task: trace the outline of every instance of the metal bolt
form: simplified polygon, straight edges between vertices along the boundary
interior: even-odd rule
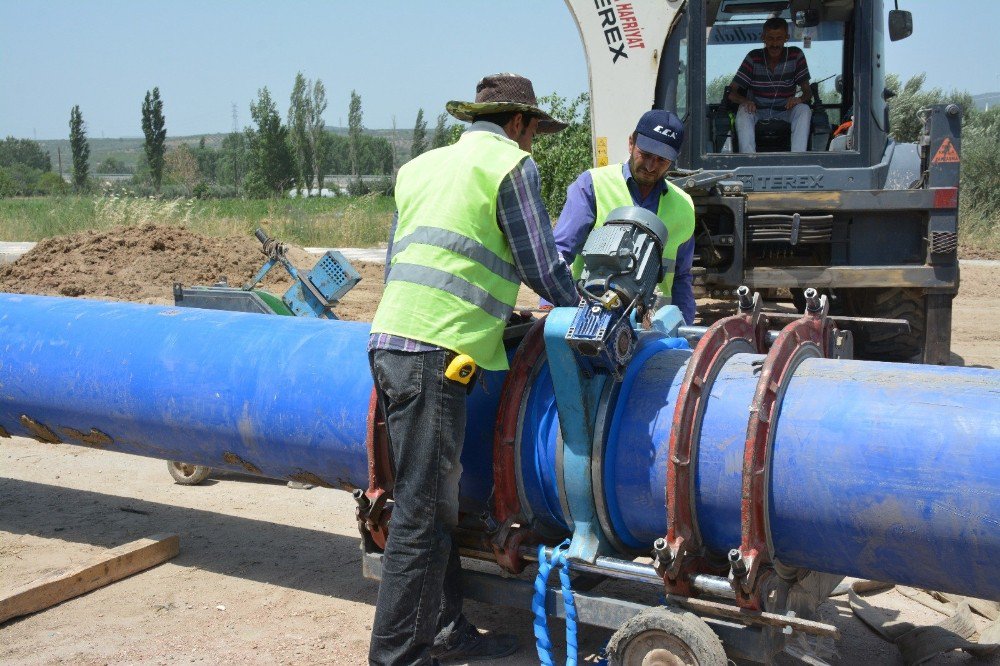
[[[747,311],[753,308],[753,302],[750,294],[750,290],[747,286],[743,285],[737,289],[738,302],[738,306],[741,311]]]
[[[366,511],[371,507],[371,502],[366,495],[364,490],[360,489],[355,489],[352,494],[353,497],[361,509],[362,511]]]
[[[816,312],[820,311],[821,307],[820,299],[817,291],[813,288],[809,288],[804,291],[804,295],[806,302],[806,312]]]
[[[493,516],[491,515],[489,511],[483,511],[480,515],[480,519],[484,524],[487,533],[492,534],[496,532],[499,528],[499,525]]]
[[[746,564],[739,549],[734,548],[729,551],[728,556],[731,566],[732,572],[735,577],[741,577],[745,575],[747,571]]]
[[[667,550],[667,542],[662,538],[658,538],[654,541],[653,548],[658,555]]]

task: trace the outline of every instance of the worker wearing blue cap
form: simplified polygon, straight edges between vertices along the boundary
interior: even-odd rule
[[[566,202],[554,231],[556,246],[573,269],[574,278],[579,279],[584,265],[579,255],[591,231],[604,223],[609,213],[619,206],[639,206],[656,214],[666,225],[669,236],[663,252],[664,277],[659,286],[656,308],[672,303],[678,307],[689,325],[693,322],[696,310],[691,274],[694,252],[693,232],[695,220],[693,201],[684,191],[665,180],[666,173],[676,161],[684,136],[684,127],[677,115],[667,110],[652,110],[643,114],[628,141],[629,157],[628,162],[595,168],[584,172],[568,187]]]

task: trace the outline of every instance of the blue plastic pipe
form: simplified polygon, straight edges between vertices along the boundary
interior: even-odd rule
[[[366,353],[368,326],[343,322],[0,294],[0,427],[10,434],[40,437],[47,431],[62,441],[237,470],[254,468],[261,474],[283,478],[317,478],[328,485],[347,488],[367,486],[366,423],[371,386]],[[797,367],[777,411],[770,473],[769,518],[776,557],[786,565],[915,585],[988,598],[1000,598],[1000,377],[994,370],[811,359]],[[668,444],[676,397],[691,352],[661,349],[646,341],[621,386],[608,394],[611,424],[601,465],[605,506],[619,541],[646,547],[666,532],[665,485]],[[713,384],[701,425],[695,479],[695,500],[700,529],[707,547],[719,555],[739,545],[741,474],[748,413],[763,356],[742,353],[727,360]],[[566,524],[558,484],[558,423],[550,380],[543,365],[526,395],[522,413],[519,478],[521,493],[539,524],[556,531]],[[488,373],[470,399],[461,500],[465,511],[478,511],[489,504],[492,439],[503,373]]]
[[[0,426],[12,435],[37,436],[41,427],[63,442],[274,477],[299,480],[348,489],[368,487],[366,438],[367,418],[372,387],[367,352],[369,325],[358,323],[22,295],[0,294]],[[463,451],[462,501],[473,510],[485,509],[491,488],[492,449],[469,445]],[[470,413],[495,413],[504,374],[489,372],[471,398]],[[481,442],[492,438],[492,421],[469,418],[467,441]]]
[[[950,591],[988,599],[1000,598],[1000,373],[988,369],[807,359],[795,370],[777,414],[770,471],[769,518],[775,556],[785,565]],[[664,351],[632,371],[638,375],[629,392],[627,380],[615,408],[621,426],[613,433],[615,460],[604,467],[620,519],[615,531],[635,543],[648,543],[666,534],[665,485],[670,426],[687,359],[686,352]],[[721,556],[740,543],[740,508],[743,456],[748,413],[763,356],[739,353],[727,362],[712,386],[698,443],[695,500],[700,531],[708,549]]]

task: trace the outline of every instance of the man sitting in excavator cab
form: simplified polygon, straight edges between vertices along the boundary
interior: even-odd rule
[[[764,22],[762,34],[764,47],[750,51],[741,64],[729,88],[728,100],[739,105],[736,117],[736,127],[740,153],[757,153],[757,134],[780,135],[791,129],[791,152],[807,151],[810,134],[812,112],[810,106],[812,95],[809,83],[810,76],[804,53],[800,48],[785,46],[789,38],[788,23],[780,17],[773,17]],[[802,92],[796,96],[796,87]]]

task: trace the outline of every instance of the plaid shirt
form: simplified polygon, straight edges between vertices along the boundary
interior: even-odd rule
[[[497,209],[497,221],[511,248],[518,275],[525,284],[548,301],[565,306],[576,306],[579,299],[569,267],[556,249],[549,216],[541,199],[540,178],[536,163],[527,155],[502,181],[498,192]],[[373,333],[369,339],[368,350],[383,349],[410,352],[434,351],[441,348],[427,343],[385,333]],[[468,131],[488,131],[507,136],[497,124],[474,122]],[[386,262],[386,278],[390,268],[392,253],[392,243],[398,220],[398,213],[392,220]]]

